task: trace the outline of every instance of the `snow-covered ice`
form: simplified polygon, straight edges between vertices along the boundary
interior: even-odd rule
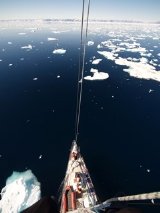
[[[10,213],[8,212],[16,213],[20,212],[29,207],[38,201],[41,197],[40,184],[37,180],[37,179],[34,175],[31,170],[28,170],[24,172],[13,172],[13,174],[8,178],[6,182],[6,186],[2,189],[1,193],[0,208],[0,212],[3,213]]]
[[[153,80],[160,81],[160,71],[156,71],[155,67],[147,63],[142,62],[138,62],[128,61],[127,59],[119,57],[119,58],[115,60],[115,63],[119,65],[124,65],[128,67],[128,68],[123,69],[124,71],[129,73],[131,77],[132,76],[138,78],[149,80]]]

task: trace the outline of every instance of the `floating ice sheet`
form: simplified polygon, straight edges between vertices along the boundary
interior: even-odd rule
[[[130,75],[131,76],[142,79],[151,80],[155,80],[160,82],[160,71],[156,71],[154,66],[151,65],[147,63],[141,62],[128,61],[127,59],[123,58],[119,58],[115,60],[115,63],[119,65],[124,65],[128,67],[128,68],[123,69],[124,71],[129,73]]]

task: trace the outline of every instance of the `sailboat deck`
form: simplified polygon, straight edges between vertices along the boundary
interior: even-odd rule
[[[61,206],[61,212],[64,213],[64,212],[68,212],[80,209],[88,208],[95,205],[97,202],[97,197],[88,171],[84,161],[81,155],[76,143],[74,142],[72,146],[67,169],[65,179],[64,181],[63,194]]]

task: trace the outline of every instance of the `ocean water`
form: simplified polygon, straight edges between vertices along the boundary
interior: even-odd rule
[[[0,32],[0,156],[0,187],[5,186],[6,179],[14,171],[24,171],[30,168],[41,184],[42,195],[54,195],[58,197],[58,189],[64,177],[68,159],[69,151],[74,135],[75,110],[76,106],[76,95],[80,39],[79,24],[69,23],[66,28],[65,23],[47,24],[33,28],[29,26],[9,27],[1,27]],[[113,196],[151,192],[160,190],[159,184],[160,170],[159,166],[160,158],[160,145],[159,140],[160,124],[160,81],[154,79],[148,80],[143,78],[131,76],[129,72],[124,72],[126,66],[116,64],[114,60],[107,59],[96,51],[113,51],[110,45],[103,46],[101,42],[108,41],[120,47],[125,47],[121,42],[132,43],[137,42],[146,50],[145,54],[151,53],[151,56],[143,56],[144,51],[130,51],[126,49],[118,52],[118,57],[126,58],[130,57],[138,59],[147,58],[149,64],[155,67],[155,73],[159,70],[160,55],[160,34],[159,25],[154,26],[124,25],[114,24],[94,23],[89,32],[88,40],[95,41],[93,45],[87,47],[85,71],[85,76],[90,75],[90,69],[94,68],[109,74],[109,79],[90,81],[84,80],[79,139],[78,143],[91,175],[97,194],[102,201]],[[53,50],[60,48],[66,49],[66,54],[53,54]],[[159,211],[157,207],[147,207],[149,212]],[[99,64],[92,64],[93,58],[102,59]],[[48,38],[57,38],[53,41],[48,41]],[[21,48],[29,45],[33,48]],[[101,44],[101,49],[96,47]]]

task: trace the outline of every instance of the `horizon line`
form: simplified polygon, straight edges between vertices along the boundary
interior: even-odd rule
[[[75,18],[15,18],[13,19],[0,19],[0,21],[39,21],[37,20],[46,21],[81,21],[81,19]],[[97,21],[104,22],[121,22],[136,23],[159,23],[160,25],[160,20],[158,21],[159,20],[155,21],[147,21],[126,19],[90,19],[89,21],[95,21],[99,22]]]

